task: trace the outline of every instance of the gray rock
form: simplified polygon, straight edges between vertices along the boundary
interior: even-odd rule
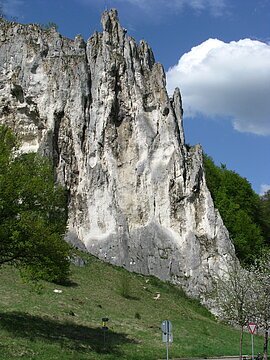
[[[1,46],[0,57],[0,122],[8,124],[22,137],[22,151],[37,151],[52,156],[59,181],[67,187],[70,193],[69,216],[67,239],[102,259],[140,273],[151,274],[183,286],[190,295],[198,296],[211,285],[212,276],[226,271],[235,259],[234,250],[227,231],[214,205],[206,185],[202,159],[202,150],[199,145],[190,148],[185,145],[183,126],[183,112],[180,92],[177,88],[172,99],[168,97],[163,66],[155,62],[152,51],[144,40],[138,45],[119,24],[116,9],[104,13],[102,17],[103,32],[95,34],[85,43],[79,35],[73,40],[64,38],[54,30],[42,30],[39,26],[2,22],[0,33]]]

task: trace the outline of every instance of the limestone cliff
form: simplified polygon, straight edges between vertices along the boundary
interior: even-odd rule
[[[103,33],[95,33],[86,43],[79,35],[73,40],[62,37],[55,29],[43,30],[38,25],[24,25],[2,21],[0,36],[0,122],[9,125],[22,136],[22,150],[27,151],[39,151],[53,157],[58,180],[67,186],[70,195],[68,240],[85,247],[90,252],[107,261],[144,274],[150,274],[181,284],[189,294],[197,295],[208,286],[212,275],[227,269],[234,257],[234,250],[222,221],[214,206],[205,182],[201,146],[189,147],[185,145],[182,118],[183,113],[180,92],[176,88],[173,98],[169,98],[166,91],[164,70],[161,65],[155,62],[154,55],[145,41],[136,43],[119,24],[116,11],[112,10],[102,15]]]

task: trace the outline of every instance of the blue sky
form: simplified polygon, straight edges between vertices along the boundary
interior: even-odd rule
[[[224,163],[228,168],[237,172],[251,183],[255,191],[259,193],[270,187],[270,34],[270,0],[1,0],[6,15],[16,17],[19,22],[28,23],[43,23],[54,22],[58,24],[60,33],[71,38],[80,33],[86,40],[96,30],[101,30],[100,15],[105,8],[117,7],[121,23],[136,40],[145,39],[153,49],[157,61],[162,63],[167,73],[167,84],[169,93],[176,85],[180,88],[183,99],[186,142],[192,144],[201,143],[205,152],[212,157],[217,164]]]

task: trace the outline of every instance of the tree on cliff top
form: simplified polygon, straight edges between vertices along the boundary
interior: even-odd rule
[[[67,203],[65,191],[61,186],[55,185],[52,166],[49,160],[33,153],[19,155],[17,151],[17,140],[13,133],[6,127],[0,126],[0,265],[11,264],[16,266],[28,277],[32,279],[45,279],[51,281],[66,281],[69,274],[69,263],[70,247],[63,239],[66,228],[67,214]]]

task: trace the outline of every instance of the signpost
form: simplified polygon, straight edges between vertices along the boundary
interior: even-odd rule
[[[248,329],[251,335],[252,351],[252,360],[254,360],[254,341],[253,336],[256,330],[257,325],[255,324],[257,323],[251,322],[248,325]]]
[[[170,321],[168,320],[164,320],[161,325],[162,335],[162,341],[167,343],[166,344],[167,360],[169,360],[169,343],[171,343],[173,342],[172,325]]]
[[[107,330],[108,332],[108,328],[107,323],[109,320],[109,319],[104,317],[103,319],[102,317],[102,326],[103,334],[104,348],[105,348],[106,332]]]

